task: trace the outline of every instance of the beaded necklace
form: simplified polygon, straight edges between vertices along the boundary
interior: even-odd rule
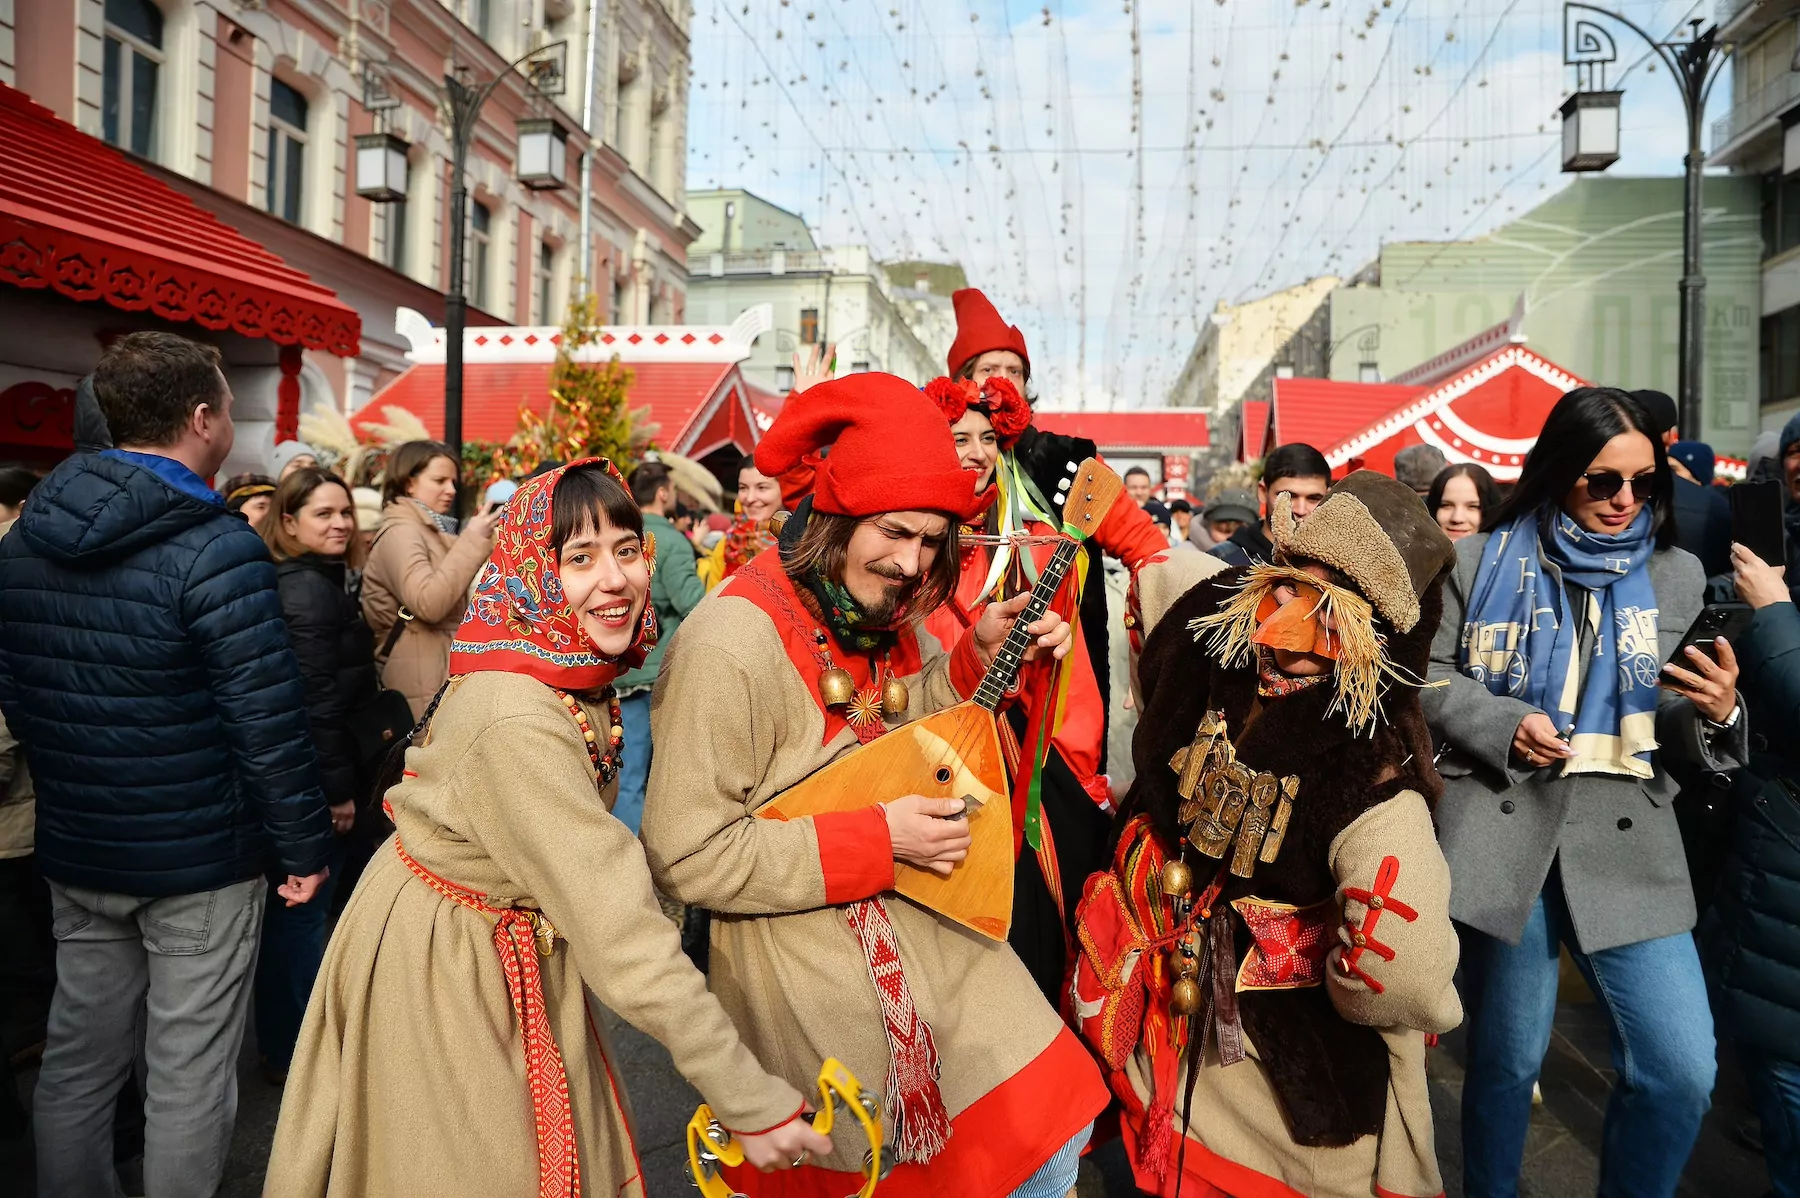
[[[602,754],[595,730],[591,727],[589,717],[573,694],[560,689],[554,690],[571,714],[582,734],[588,753],[596,771],[597,788],[604,789],[619,773],[622,756],[623,733],[621,707],[615,691],[610,685],[602,693],[608,705],[610,727],[606,751]]]

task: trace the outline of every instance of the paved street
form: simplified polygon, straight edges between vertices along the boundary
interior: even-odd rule
[[[1556,1033],[1541,1083],[1546,1103],[1534,1113],[1522,1198],[1572,1198],[1594,1192],[1606,1089],[1612,1079],[1604,1029],[1591,1002],[1565,1001],[1559,1009]],[[651,1198],[679,1198],[692,1192],[685,1174],[683,1130],[698,1097],[674,1071],[662,1047],[615,1019],[611,1024],[640,1126],[640,1145]],[[1738,1141],[1735,1131],[1749,1118],[1734,1061],[1724,1059],[1715,1104],[1681,1190],[1682,1198],[1758,1198],[1769,1189],[1761,1158]],[[222,1198],[252,1198],[259,1193],[281,1094],[255,1072],[253,1050],[247,1044],[241,1068],[241,1107]],[[1462,1080],[1460,1038],[1453,1033],[1432,1056],[1432,1092],[1438,1144],[1449,1198],[1460,1198],[1459,1100]],[[0,1148],[0,1195],[30,1193],[28,1155],[16,1147],[10,1153]],[[1120,1198],[1106,1189],[1101,1167],[1119,1164],[1105,1152],[1085,1167],[1079,1198]],[[20,1082],[28,1090],[36,1075],[28,1070]]]

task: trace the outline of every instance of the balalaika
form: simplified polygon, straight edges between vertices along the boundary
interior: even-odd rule
[[[997,707],[1015,685],[1032,637],[1026,626],[1041,618],[1082,547],[1122,491],[1121,479],[1109,468],[1092,457],[1081,464],[1063,509],[1063,540],[1040,575],[1025,608],[990,665],[972,699],[907,724],[835,760],[757,811],[760,818],[793,819],[826,812],[852,810],[909,795],[964,799],[971,837],[969,855],[946,877],[899,862],[894,866],[897,892],[984,935],[1003,942],[1008,935],[1012,906],[1013,834],[1008,782],[996,724]]]

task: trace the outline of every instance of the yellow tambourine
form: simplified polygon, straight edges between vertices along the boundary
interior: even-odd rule
[[[893,1166],[892,1157],[884,1145],[879,1100],[863,1088],[852,1073],[842,1063],[831,1057],[822,1064],[818,1077],[820,1107],[811,1120],[813,1128],[822,1135],[829,1135],[834,1125],[836,1108],[840,1105],[861,1124],[870,1146],[864,1157],[864,1185],[851,1198],[871,1198],[879,1182],[887,1177]],[[716,1120],[707,1104],[700,1104],[687,1128],[688,1153],[693,1179],[703,1198],[743,1198],[732,1190],[721,1175],[723,1167],[739,1167],[746,1161],[740,1143]]]

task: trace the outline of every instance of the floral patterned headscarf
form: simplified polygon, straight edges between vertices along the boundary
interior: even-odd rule
[[[451,647],[450,670],[452,676],[486,669],[525,674],[561,690],[586,692],[600,689],[622,672],[640,665],[659,634],[653,607],[646,596],[638,630],[627,650],[615,658],[598,653],[564,595],[551,542],[553,493],[567,471],[598,462],[623,486],[618,470],[601,458],[589,458],[568,464],[527,481],[506,504],[489,561],[476,577],[473,595]],[[644,546],[645,559],[654,573],[654,540],[647,533]]]

